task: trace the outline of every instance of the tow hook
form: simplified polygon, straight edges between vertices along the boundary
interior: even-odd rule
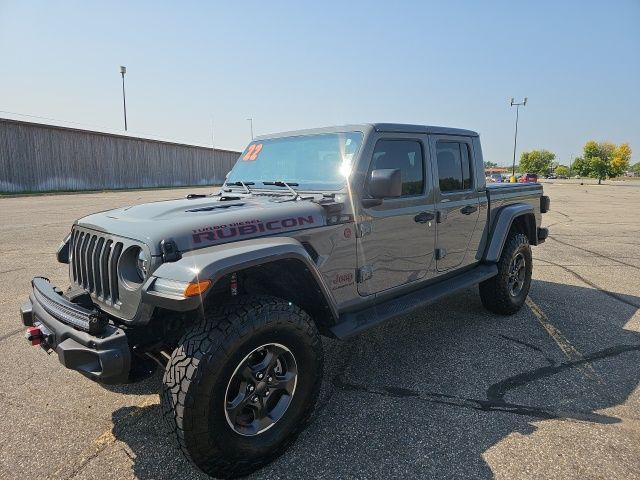
[[[45,338],[40,328],[33,326],[27,328],[25,335],[25,338],[30,342],[32,346],[36,346],[40,345]]]

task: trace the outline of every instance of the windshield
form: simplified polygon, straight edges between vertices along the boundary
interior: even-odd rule
[[[263,140],[252,142],[242,154],[227,177],[227,184],[238,182],[254,182],[253,188],[264,188],[263,182],[281,181],[298,184],[297,190],[337,190],[341,189],[351,168],[351,163],[362,142],[363,134],[359,132],[348,132],[346,133],[334,133],[278,138]]]

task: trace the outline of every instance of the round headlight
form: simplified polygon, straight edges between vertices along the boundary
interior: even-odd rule
[[[136,263],[136,269],[139,276],[142,281],[147,277],[149,263],[149,259],[147,255],[143,249],[140,249],[137,256]]]

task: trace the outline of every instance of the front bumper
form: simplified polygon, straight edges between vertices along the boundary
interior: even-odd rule
[[[125,383],[128,378],[131,365],[131,351],[124,331],[109,323],[96,327],[97,310],[89,310],[66,300],[55,287],[51,285],[47,279],[37,277],[32,280],[33,288],[28,300],[20,308],[22,323],[26,326],[39,327],[43,334],[41,346],[56,352],[61,363],[66,367],[79,372],[93,380],[107,384]]]

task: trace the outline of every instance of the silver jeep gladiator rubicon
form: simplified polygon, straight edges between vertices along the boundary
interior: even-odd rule
[[[230,477],[248,474],[277,457],[290,445],[310,417],[320,387],[323,368],[322,335],[342,339],[422,307],[442,297],[478,283],[482,304],[492,312],[508,315],[519,311],[528,295],[532,271],[531,245],[541,244],[549,233],[540,222],[550,203],[539,184],[486,184],[479,134],[469,130],[401,124],[365,124],[285,133],[256,138],[242,153],[219,193],[117,208],[78,219],[57,252],[58,261],[69,264],[70,287],[63,292],[43,277],[33,278],[30,298],[20,309],[29,342],[57,353],[61,363],[95,381],[111,384],[134,381],[151,374],[157,364],[164,369],[161,397],[162,412],[179,447],[198,468],[213,476]]]

